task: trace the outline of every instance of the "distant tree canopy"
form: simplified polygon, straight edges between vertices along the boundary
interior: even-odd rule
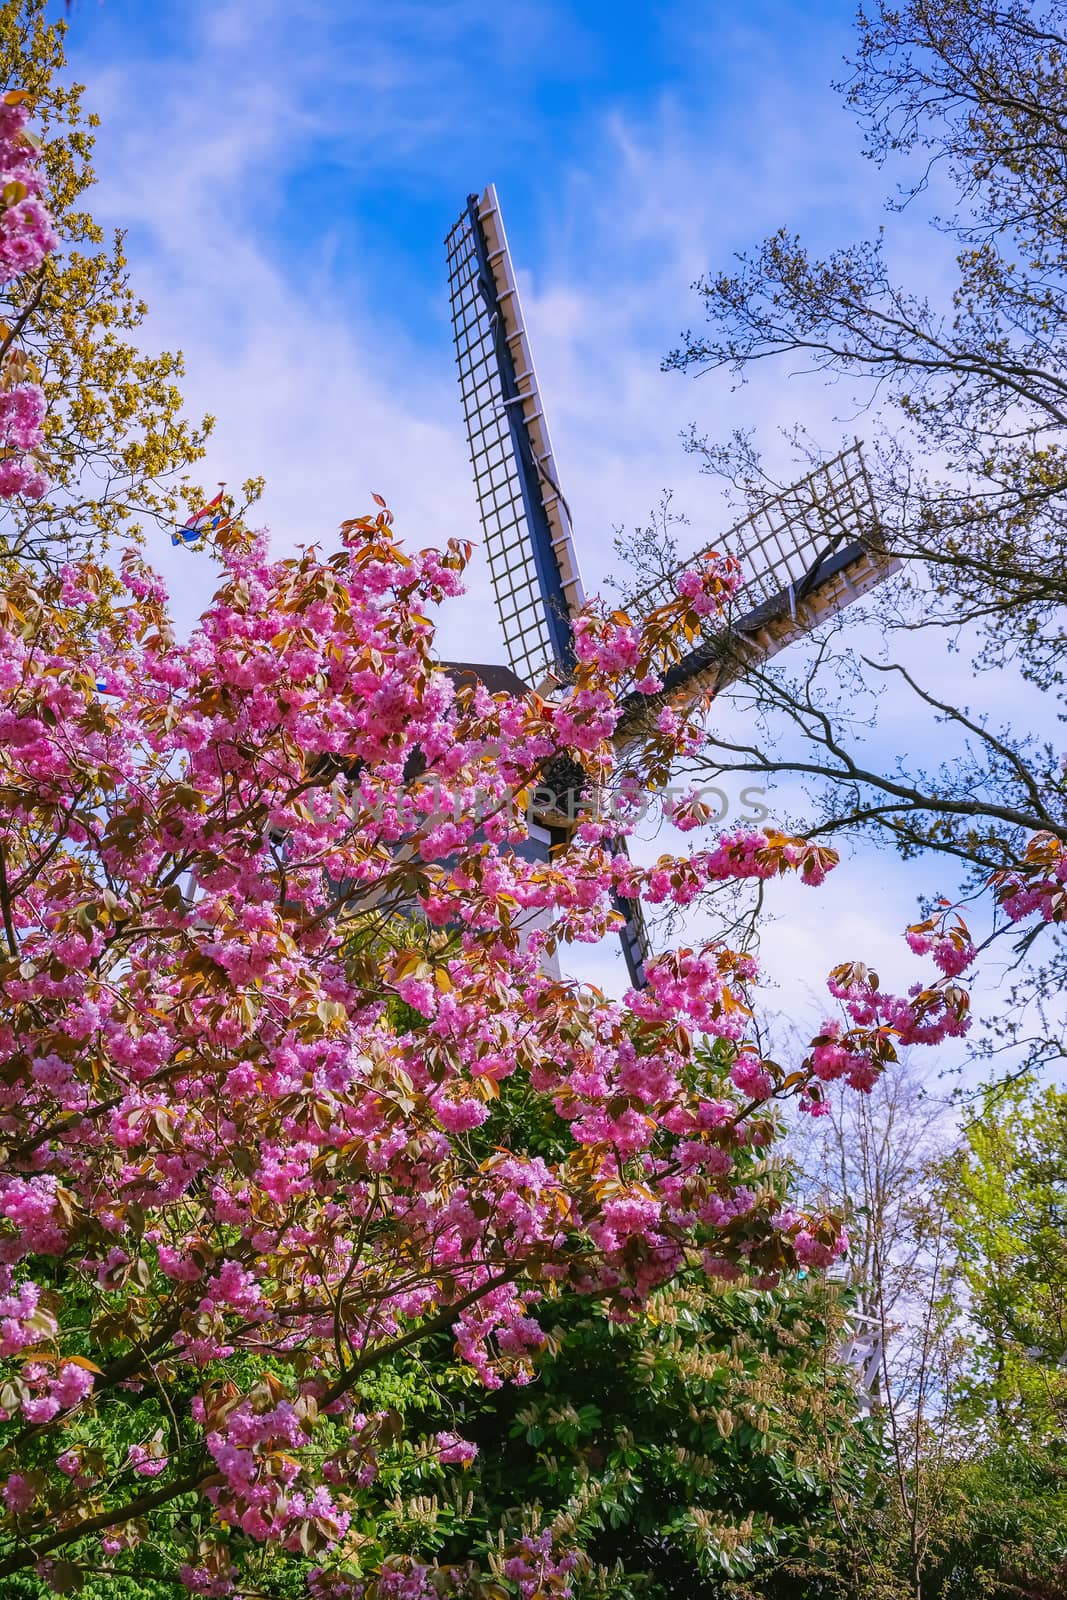
[[[813,1192],[831,1197],[847,1217],[852,1248],[846,1272],[861,1304],[872,1378],[870,1427],[878,1446],[856,1497],[841,1492],[844,1482],[825,1457],[821,1464],[833,1487],[836,1518],[813,1518],[805,1540],[795,1541],[756,1571],[752,1592],[763,1600],[802,1594],[806,1600],[1061,1600],[1067,1595],[1067,1453],[1064,1449],[1064,1208],[1067,1203],[1067,1095],[1029,1080],[991,1086],[961,1132],[953,1128],[911,1065],[888,1068],[868,1098],[831,1097],[831,1111],[794,1147]],[[853,1428],[849,1452],[833,1447],[844,1460],[859,1462],[860,1431]]]
[[[946,1169],[945,1195],[976,1330],[972,1364],[962,1391],[972,1415],[1004,1444],[1048,1447],[1063,1440],[1067,1417],[1067,1092],[1022,1081],[986,1094],[981,1116],[969,1126],[965,1147]]]

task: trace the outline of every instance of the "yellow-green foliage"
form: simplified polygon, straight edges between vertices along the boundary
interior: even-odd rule
[[[177,381],[184,373],[181,352],[146,353],[137,336],[148,309],[130,286],[122,233],[107,239],[83,204],[94,178],[91,158],[98,119],[83,109],[83,88],[63,79],[65,23],[47,21],[45,0],[2,0],[0,7],[0,87],[26,89],[32,97],[34,132],[41,138],[49,185],[46,197],[60,236],[60,248],[38,272],[0,290],[0,340],[17,330],[12,350],[23,353],[26,376],[40,378],[48,397],[47,462],[53,488],[39,505],[5,505],[0,516],[0,552],[14,557],[64,556],[73,543],[93,542],[104,550],[119,531],[127,543],[147,520],[168,528],[185,520],[185,509],[201,498],[201,487],[188,481],[187,468],[202,458],[213,419],[185,420]],[[251,499],[260,486],[245,485]]]

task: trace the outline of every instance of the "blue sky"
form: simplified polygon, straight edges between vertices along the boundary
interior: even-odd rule
[[[248,130],[239,202],[242,223],[292,272],[320,274],[426,339],[443,327],[437,253],[445,227],[468,189],[493,178],[504,196],[518,254],[532,274],[548,270],[583,232],[583,218],[599,184],[614,189],[622,144],[703,147],[710,179],[724,155],[745,186],[729,195],[733,216],[720,218],[727,236],[735,222],[761,227],[760,191],[767,195],[766,218],[779,220],[782,190],[794,190],[793,218],[810,224],[819,208],[806,183],[814,168],[833,169],[832,143],[816,154],[797,136],[814,109],[819,122],[837,114],[824,88],[849,41],[851,6],[823,0],[821,4],[332,3],[198,5],[195,0],[77,0],[71,35],[72,59],[88,80],[122,81],[124,121],[159,113],[163,133],[174,101],[182,99],[201,119],[204,145],[244,116],[271,118],[273,129]],[[840,219],[840,173],[819,171],[816,183],[830,182],[826,206]],[[780,137],[793,119],[788,149]],[[709,196],[687,197],[703,209]]]
[[[613,524],[639,519],[668,483],[712,532],[722,513],[679,449],[678,431],[694,418],[711,423],[728,400],[728,383],[661,375],[658,363],[683,326],[699,318],[692,278],[780,221],[829,237],[877,222],[877,203],[845,115],[826,86],[850,40],[849,5],[614,4],[408,0],[408,4],[314,3],[78,0],[72,13],[71,62],[104,119],[99,138],[100,211],[128,228],[134,268],[153,309],[155,334],[187,351],[190,399],[219,415],[217,471],[232,481],[265,470],[271,487],[265,513],[283,539],[308,531],[307,512],[291,503],[292,464],[271,424],[310,467],[320,465],[307,434],[319,433],[328,481],[310,513],[313,533],[355,509],[372,487],[432,535],[468,529],[472,512],[455,402],[441,241],[469,191],[496,182],[510,233],[569,498],[574,502],[590,588],[599,585]],[[383,415],[395,407],[433,431],[398,448]],[[355,405],[353,389],[378,386],[378,403]],[[428,468],[411,484],[412,451],[421,452]]]
[[[779,369],[734,395],[725,374],[694,380],[660,372],[660,361],[682,329],[701,320],[691,280],[782,224],[821,246],[870,233],[882,219],[883,180],[861,156],[855,128],[830,87],[853,38],[848,0],[665,0],[446,0],[151,0],[75,0],[69,42],[71,68],[100,117],[95,212],[105,224],[127,227],[133,279],[152,309],[145,341],[185,351],[189,408],[218,418],[206,481],[267,475],[263,516],[280,546],[328,538],[340,519],[366,510],[372,490],[387,497],[407,538],[419,545],[478,532],[450,344],[442,239],[472,190],[496,182],[507,224],[563,485],[571,504],[587,589],[595,592],[612,566],[612,528],[640,522],[667,486],[693,521],[693,546],[707,542],[729,520],[718,490],[682,451],[679,434],[693,421],[717,437],[750,422],[776,456],[776,428],[802,419],[824,445],[856,431],[834,415],[843,399]],[[861,955],[904,983],[919,975],[898,937],[920,890],[946,887],[926,869],[865,849],[820,893],[780,889],[765,953],[785,1008],[805,1023],[822,1010],[814,995],[833,962]],[[467,597],[443,617],[441,652],[479,660],[501,657],[484,566],[475,561]],[[181,615],[189,622],[213,587],[208,564],[162,543],[157,552]],[[899,266],[937,291],[940,261],[916,226],[896,246]],[[618,988],[619,968],[605,951],[586,969]]]

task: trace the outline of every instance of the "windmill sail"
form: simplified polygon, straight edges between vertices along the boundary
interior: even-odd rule
[[[495,189],[491,184],[479,200],[474,194],[446,241],[454,339],[470,452],[492,582],[510,664],[523,681],[537,687],[549,672],[565,675],[573,661],[570,620],[584,600],[567,505],[559,490],[549,434],[541,403],[512,264]]]
[[[860,443],[855,443],[760,506],[715,542],[628,599],[629,607],[638,618],[673,596],[679,575],[716,549],[738,557],[745,580],[731,617],[713,620],[704,639],[665,673],[663,698],[696,688],[717,692],[839,612],[900,569],[900,562],[887,552]],[[625,739],[649,707],[649,700],[635,694],[627,700],[618,735]]]

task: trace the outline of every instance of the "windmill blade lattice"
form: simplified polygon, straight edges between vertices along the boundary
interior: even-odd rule
[[[473,194],[446,242],[455,349],[473,470],[492,582],[510,665],[525,682],[537,687],[548,672],[566,673],[572,662],[570,619],[584,601],[566,504],[558,487],[553,457],[495,187],[489,185],[480,200]]]
[[[737,556],[745,581],[726,624],[716,619],[703,640],[667,672],[664,679],[664,697],[696,687],[717,692],[839,612],[900,569],[900,562],[887,552],[860,443],[856,442],[763,504],[714,542],[627,600],[632,613],[639,618],[674,596],[679,575],[716,550]],[[618,734],[625,739],[650,703],[635,695],[628,700]]]
[[[718,549],[738,556],[746,579],[742,597],[753,609],[787,591],[790,585],[802,596],[823,581],[825,564],[842,551],[877,538],[878,518],[859,440],[851,446],[765,502],[674,571],[638,592],[631,603],[639,615],[672,597],[676,576],[688,566]]]

